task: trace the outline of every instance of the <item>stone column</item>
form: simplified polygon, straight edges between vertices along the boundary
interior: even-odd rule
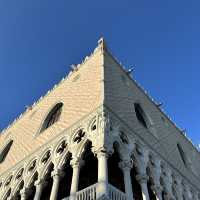
[[[27,198],[30,194],[30,189],[26,188],[24,188],[20,191],[21,199],[22,200],[26,200]]]
[[[119,167],[122,169],[124,176],[125,189],[126,195],[128,200],[133,200],[133,193],[132,188],[131,177],[130,172],[132,167],[132,163],[129,161],[123,161],[119,163]]]
[[[108,172],[107,163],[108,155],[106,151],[101,151],[101,150],[97,152],[98,164],[98,195],[99,197],[103,195],[109,196],[108,195]]]
[[[162,189],[163,189],[160,184],[161,169],[160,166],[160,159],[155,156],[151,156],[150,160],[149,161],[148,168],[149,166],[149,175],[151,179],[151,184],[152,184],[151,188],[155,194],[157,200],[162,200]]]
[[[37,180],[35,183],[36,188],[36,192],[34,198],[34,200],[40,200],[42,192],[43,189],[46,183],[45,181],[41,180]]]
[[[50,200],[56,200],[57,198],[58,191],[59,187],[60,179],[63,177],[64,173],[59,169],[55,169],[51,174],[51,175],[53,178],[53,183],[51,191]]]
[[[142,175],[136,175],[136,178],[139,183],[141,187],[142,192],[142,196],[143,200],[149,200],[149,196],[148,192],[147,183],[148,178],[146,174]]]
[[[173,194],[172,187],[173,182],[172,179],[172,172],[170,168],[166,166],[163,166],[162,171],[162,178],[164,182],[163,189],[163,190],[165,193],[165,198],[168,200],[175,199]]]
[[[73,169],[73,172],[71,185],[70,196],[73,198],[71,199],[75,198],[76,193],[78,190],[79,179],[79,175],[80,169],[83,164],[83,162],[84,161],[80,160],[80,158],[74,158],[70,161],[72,162],[70,163]]]
[[[174,181],[173,185],[174,183],[174,188],[176,192],[177,200],[183,200],[183,190],[182,181],[180,177],[176,176],[174,176]]]

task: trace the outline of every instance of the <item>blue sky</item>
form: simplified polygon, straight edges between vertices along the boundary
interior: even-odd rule
[[[180,127],[187,130],[187,134],[196,144],[200,143],[200,105],[200,95],[199,91],[200,81],[199,77],[200,69],[200,15],[199,10],[200,4],[198,0],[187,1],[183,0],[164,1],[156,0],[140,0],[108,1],[104,0],[98,1],[90,0],[86,1],[46,0],[0,0],[0,83],[1,93],[0,104],[1,108],[0,117],[0,129],[4,128],[17,117],[25,109],[25,105],[30,105],[62,78],[69,70],[69,66],[74,63],[80,63],[83,58],[91,52],[96,45],[99,38],[103,35],[114,55],[126,66],[136,65],[134,77],[151,95],[156,101],[164,103],[163,108]]]

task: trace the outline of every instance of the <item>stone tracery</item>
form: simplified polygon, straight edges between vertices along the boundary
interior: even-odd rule
[[[66,137],[63,135],[54,145],[50,144],[43,152],[40,156],[34,157],[23,167],[16,169],[14,173],[7,176],[0,189],[4,191],[1,200],[9,199],[17,200],[17,198],[27,200],[38,200],[42,198],[42,194],[48,181],[51,180],[51,184],[49,198],[53,200],[55,199],[61,183],[67,171],[73,176],[66,179],[71,183],[66,190],[60,192],[67,196],[59,196],[59,198],[76,195],[77,192],[85,187],[79,187],[79,176],[84,165],[82,156],[87,145],[91,143],[91,152],[96,155],[96,159],[98,160],[98,174],[96,174],[96,181],[100,185],[95,189],[98,191],[98,195],[103,194],[109,195],[108,188],[109,183],[108,178],[108,171],[107,161],[114,152],[113,145],[114,145],[119,155],[119,168],[121,171],[123,178],[124,189],[122,192],[126,193],[128,199],[133,200],[154,200],[150,193],[154,194],[157,200],[161,200],[176,199],[180,200],[185,199],[187,200],[192,199],[198,200],[199,196],[198,192],[191,192],[191,186],[187,183],[182,184],[181,176],[175,174],[171,168],[159,156],[154,153],[138,140],[138,138],[134,140],[123,130],[119,127],[119,122],[113,122],[113,117],[108,116],[104,111],[102,115],[92,118],[93,123],[89,122],[84,125],[84,129],[82,128],[76,131],[72,131],[72,135]],[[134,189],[136,180],[141,190],[141,196],[136,195]],[[104,134],[106,130],[106,137],[110,137],[109,142],[105,142]],[[95,135],[83,130],[85,130],[97,131]],[[131,172],[134,167],[135,172],[131,174]],[[86,186],[87,187],[91,186],[89,182]],[[74,140],[69,140],[70,136]],[[91,185],[96,183],[91,181]],[[135,177],[133,181],[133,176]],[[175,189],[177,193],[174,192]]]

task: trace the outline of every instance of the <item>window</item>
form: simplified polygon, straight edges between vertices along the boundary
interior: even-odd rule
[[[177,146],[179,153],[183,162],[186,167],[187,165],[187,159],[185,154],[180,144],[178,142]]]
[[[0,164],[4,161],[13,143],[13,140],[10,140],[8,143],[0,153]]]
[[[42,127],[40,132],[41,132],[48,128],[56,122],[58,121],[61,114],[63,103],[58,103],[58,105],[57,103],[51,111],[50,111],[45,120]]]
[[[136,116],[139,122],[146,128],[148,128],[147,123],[145,117],[146,119],[145,114],[141,106],[139,105],[141,104],[136,103],[134,104]]]

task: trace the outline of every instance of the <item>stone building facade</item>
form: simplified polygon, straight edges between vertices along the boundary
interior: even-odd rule
[[[200,200],[200,157],[198,151],[179,128],[166,116],[158,104],[153,101],[111,54],[108,50],[104,40],[100,39],[94,52],[80,64],[73,67],[72,71],[63,80],[44,96],[31,106],[27,108],[25,112],[0,134],[0,200],[60,200],[64,199],[91,200],[99,199],[122,200]]]

